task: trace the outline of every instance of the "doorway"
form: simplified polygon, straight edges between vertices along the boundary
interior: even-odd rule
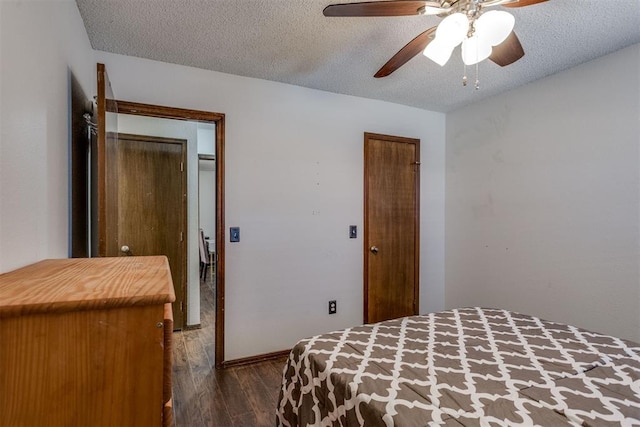
[[[419,140],[378,134],[365,133],[364,140],[364,323],[370,323],[417,314],[418,310],[419,286],[419,197],[420,165]]]
[[[213,199],[215,220],[211,238],[214,247],[212,251],[216,256],[217,264],[214,270],[213,282],[216,288],[212,295],[204,295],[204,297],[215,298],[214,306],[215,324],[215,364],[217,368],[223,367],[224,357],[224,115],[222,114],[135,103],[119,100],[115,101],[119,118],[119,126],[124,125],[122,118],[127,116],[132,117],[163,119],[169,119],[173,122],[196,128],[195,132],[199,135],[204,131],[211,133],[211,145],[216,160],[214,193],[209,196]],[[199,276],[196,276],[188,285],[198,288],[197,300],[190,301],[187,295],[187,306],[194,310],[199,310],[201,301]],[[189,234],[189,238],[196,242],[198,238],[198,227]],[[197,250],[193,257],[192,262],[199,263],[199,258]],[[198,217],[196,202],[194,216]],[[197,138],[198,142],[204,138]],[[192,326],[184,324],[188,327]]]

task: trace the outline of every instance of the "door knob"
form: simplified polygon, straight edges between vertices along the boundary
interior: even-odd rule
[[[377,254],[378,252],[378,248],[375,246],[371,246],[370,250],[373,254]]]
[[[130,253],[130,249],[127,245],[123,245],[120,249],[121,252],[124,253],[128,254]]]

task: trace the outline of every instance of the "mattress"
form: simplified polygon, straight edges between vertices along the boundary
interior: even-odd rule
[[[292,349],[285,367],[277,412],[277,426],[437,426],[532,425],[553,426],[576,425],[598,426],[640,425],[640,344],[574,327],[500,309],[464,308],[359,326],[302,340]]]

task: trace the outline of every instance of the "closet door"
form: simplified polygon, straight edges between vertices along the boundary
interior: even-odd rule
[[[364,153],[365,161],[364,246],[364,323],[371,323],[411,315],[418,314],[419,257],[419,140],[366,133]]]

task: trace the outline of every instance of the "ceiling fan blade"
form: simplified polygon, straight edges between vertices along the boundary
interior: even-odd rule
[[[433,39],[433,35],[437,27],[432,27],[419,35],[409,42],[388,61],[373,77],[378,78],[385,77],[391,74],[419,53],[423,51],[426,47]]]
[[[323,11],[324,16],[331,17],[363,17],[386,16],[409,16],[422,14],[421,8],[429,9],[429,14],[432,14],[434,8],[440,9],[440,3],[435,1],[392,0],[390,1],[381,1],[350,3],[329,5]]]
[[[507,7],[514,8],[523,7],[540,3],[548,1],[549,0],[518,0],[516,1],[502,4],[503,7]]]
[[[489,58],[493,62],[503,67],[512,64],[524,56],[524,50],[516,34],[512,31],[505,41],[500,44],[500,45],[493,47],[492,53]]]

